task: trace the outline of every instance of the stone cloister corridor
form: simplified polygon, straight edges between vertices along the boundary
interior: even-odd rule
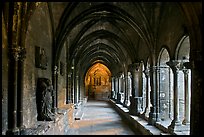
[[[2,2],[2,106],[2,135],[200,135],[203,111],[202,94],[202,76],[203,72],[202,57],[202,2],[195,2]]]

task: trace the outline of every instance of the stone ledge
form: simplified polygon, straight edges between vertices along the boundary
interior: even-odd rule
[[[135,130],[140,132],[145,135],[169,135],[169,133],[166,133],[154,126],[150,125],[147,124],[149,123],[145,120],[137,116],[134,116],[129,114],[129,110],[123,106],[119,104],[116,104],[113,100],[109,100],[110,103],[114,106],[121,116],[127,120],[131,125],[133,125]]]
[[[62,109],[58,109],[59,112],[58,113],[55,117],[54,121],[37,121],[35,125],[34,126],[34,127],[24,129],[24,130],[22,134],[23,135],[47,135],[64,134],[66,132],[68,132],[68,129],[67,130],[65,129],[69,127],[68,126],[67,116],[68,110]]]
[[[128,108],[127,108],[120,104],[116,104],[115,101],[111,100],[108,101],[117,109],[119,113],[129,121],[129,123],[133,124],[136,129],[139,127],[145,131],[141,133],[143,133],[149,135],[171,135],[169,134],[176,135],[189,135],[190,133],[190,131],[187,126],[184,125],[182,129],[183,129],[182,131],[178,132],[171,133],[168,129],[168,127],[171,123],[171,121],[164,121],[156,122],[155,126],[149,125],[148,124],[148,118],[141,115],[141,117],[130,115],[129,112]]]

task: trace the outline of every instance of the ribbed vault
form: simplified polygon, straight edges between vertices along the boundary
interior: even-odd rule
[[[58,46],[56,50],[57,54],[56,60],[58,60],[64,41],[69,40],[69,58],[71,63],[74,58],[75,66],[83,66],[85,71],[89,65],[93,64],[97,60],[101,60],[109,67],[111,71],[121,71],[116,69],[121,67],[127,65],[126,63],[131,62],[137,60],[137,56],[138,52],[137,47],[137,42],[145,39],[144,35],[141,29],[135,21],[133,17],[128,13],[124,10],[116,6],[112,5],[108,3],[103,3],[101,4],[96,4],[88,8],[87,8],[85,3],[83,6],[80,4],[69,4],[62,16],[58,31],[59,32],[56,38]],[[82,7],[86,9],[81,12],[79,7]],[[74,8],[79,9],[75,12]],[[68,8],[72,9],[73,14],[70,9]]]

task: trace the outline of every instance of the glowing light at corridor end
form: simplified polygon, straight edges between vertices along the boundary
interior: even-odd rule
[[[85,81],[86,91],[86,95],[90,97],[91,95],[94,99],[94,97],[98,96],[98,97],[103,95],[101,94],[109,93],[111,89],[111,82],[110,77],[111,79],[111,73],[109,69],[104,65],[100,63],[97,63],[90,67],[86,74]]]

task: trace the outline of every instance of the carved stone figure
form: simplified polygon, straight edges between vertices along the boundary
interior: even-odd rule
[[[42,68],[40,69],[46,70],[48,66],[48,58],[46,54],[46,52],[44,48],[41,48],[37,46],[35,48],[35,66],[38,68]]]
[[[47,69],[48,64],[48,60],[44,49],[42,47],[40,57],[40,63],[41,69]]]
[[[38,81],[37,85],[37,89],[36,98],[38,111],[38,115],[37,119],[40,121],[50,121],[54,120],[54,115],[51,111],[52,107],[52,93],[53,87],[52,89],[51,81],[49,79],[45,78],[39,78]]]

